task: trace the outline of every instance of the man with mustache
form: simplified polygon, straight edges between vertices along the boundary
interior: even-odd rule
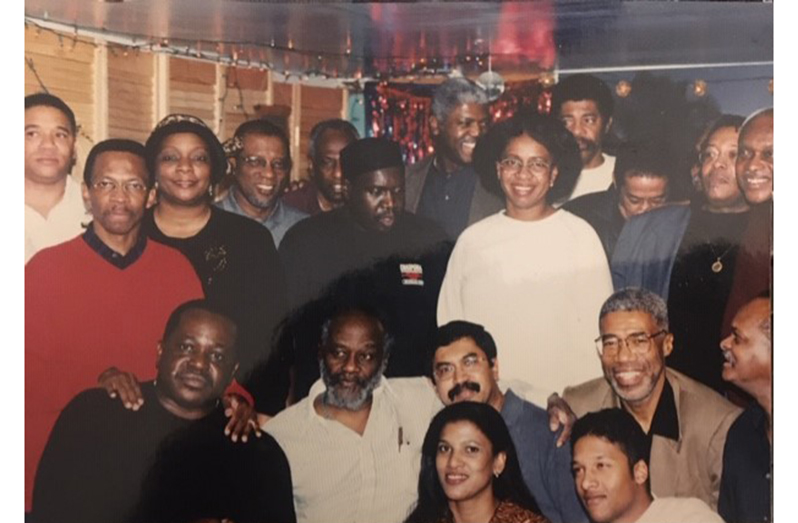
[[[266,436],[244,444],[231,442],[222,432],[227,422],[220,400],[238,367],[236,344],[237,328],[232,319],[218,307],[204,300],[193,300],[180,305],[170,315],[155,353],[149,353],[157,371],[157,379],[141,385],[144,402],[139,412],[133,412],[98,388],[85,390],[70,401],[57,421],[40,462],[34,487],[33,516],[39,522],[196,521],[203,517],[228,517],[236,521],[295,522],[291,492],[290,472],[286,458],[273,438]]]
[[[604,140],[612,123],[614,104],[612,93],[603,81],[593,75],[585,74],[574,74],[557,83],[553,90],[551,104],[553,114],[559,117],[576,139],[579,145],[583,168],[571,194],[565,201],[571,200],[586,194],[604,191],[612,186],[615,158],[604,153]]]
[[[289,303],[292,309],[303,308],[291,319],[293,327],[286,333],[277,349],[294,368],[294,399],[301,399],[318,376],[315,347],[321,322],[326,315],[313,317],[313,309],[341,300],[342,296],[355,297],[367,295],[384,305],[388,330],[396,335],[393,356],[386,370],[386,376],[421,376],[426,370],[423,352],[435,330],[435,308],[451,246],[444,233],[432,222],[404,210],[404,167],[398,144],[384,139],[366,138],[353,142],[341,151],[340,160],[348,194],[344,207],[318,214],[299,223],[285,235],[279,251],[285,269]],[[310,341],[302,342],[302,336],[310,336]]]
[[[472,401],[489,404],[500,412],[507,425],[517,452],[524,480],[543,514],[552,523],[564,522],[575,523],[588,520],[575,494],[571,475],[570,446],[556,447],[557,436],[549,429],[549,416],[545,410],[517,395],[513,388],[520,388],[523,384],[510,382],[501,386],[509,386],[505,393],[500,389],[497,350],[493,337],[480,325],[465,321],[452,321],[438,328],[432,360],[432,377],[440,400],[446,405],[462,401]]]
[[[366,523],[403,521],[416,499],[421,447],[430,419],[441,406],[425,378],[387,379],[382,375],[392,351],[392,341],[376,311],[366,306],[355,305],[340,308],[323,324],[317,362],[321,370],[321,379],[314,384],[308,397],[277,415],[262,427],[276,439],[286,454],[291,468],[295,508],[298,523],[331,522]]]
[[[407,195],[405,201],[405,209],[435,221],[455,241],[460,233],[469,225],[504,209],[504,198],[485,189],[472,166],[472,154],[477,141],[485,133],[490,121],[488,101],[483,89],[465,78],[451,78],[436,88],[432,101],[432,114],[429,120],[429,129],[434,142],[435,153],[407,167]]]
[[[285,132],[276,125],[264,119],[246,121],[238,127],[232,140],[231,151],[234,168],[234,183],[225,197],[215,204],[220,208],[252,219],[262,224],[271,232],[276,247],[278,247],[285,233],[296,223],[309,215],[282,201],[282,195],[288,185],[292,163],[288,138]]]
[[[741,411],[711,389],[666,366],[664,361],[673,349],[673,336],[668,330],[667,308],[662,298],[650,291],[640,288],[627,288],[616,292],[606,300],[600,312],[599,323],[601,335],[595,342],[605,376],[565,390],[563,397],[577,416],[607,408],[621,407],[631,414],[651,440],[651,490],[656,497],[698,497],[717,511],[724,445],[729,428]]]
[[[64,243],[39,251],[25,267],[26,508],[30,506],[30,495],[37,463],[57,416],[71,398],[88,387],[95,386],[118,367],[146,380],[153,376],[152,353],[146,348],[155,346],[160,336],[159,329],[174,308],[185,300],[202,297],[201,284],[189,261],[178,251],[148,239],[140,231],[145,209],[154,202],[153,177],[146,169],[144,146],[131,140],[111,139],[95,144],[86,160],[82,193],[93,219],[84,234]],[[125,403],[135,408],[125,390],[115,389]]]
[[[724,357],[723,378],[735,384],[751,396],[753,400],[730,428],[724,451],[724,466],[720,489],[719,512],[726,521],[771,521],[773,459],[773,371],[772,308],[770,294],[764,293],[742,307],[733,319],[731,334],[721,342],[720,347]]]
[[[89,220],[81,196],[79,183],[70,174],[76,158],[75,146],[77,130],[76,120],[73,111],[63,100],[49,93],[37,93],[25,97],[25,263],[41,249],[69,240],[82,232],[82,223]]]

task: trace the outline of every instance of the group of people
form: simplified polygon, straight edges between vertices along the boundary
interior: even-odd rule
[[[770,521],[772,476],[772,261],[773,109],[710,121],[698,144],[693,173],[675,172],[673,160],[653,144],[629,142],[610,155],[603,144],[612,127],[613,95],[600,78],[574,74],[553,87],[551,115],[526,110],[492,124],[484,91],[468,79],[448,79],[435,90],[429,124],[436,152],[406,167],[398,144],[384,138],[362,138],[346,120],[322,120],[310,132],[308,180],[289,188],[293,164],[287,132],[268,119],[246,121],[225,144],[196,116],[173,114],[160,121],[144,144],[115,137],[95,144],[86,158],[82,184],[72,179],[77,123],[68,104],[48,93],[25,98],[26,298],[26,510],[31,521],[208,521],[574,523]],[[677,177],[692,174],[696,192],[689,201],[676,201],[668,188]]]

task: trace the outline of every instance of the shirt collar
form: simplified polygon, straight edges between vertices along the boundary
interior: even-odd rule
[[[124,269],[136,262],[140,258],[144,251],[147,243],[146,235],[140,232],[137,241],[131,250],[125,255],[118,253],[105,244],[96,234],[93,229],[93,222],[91,222],[82,236],[83,240],[98,254],[109,263],[120,269]]]
[[[443,166],[438,166],[438,161],[439,157],[436,155],[433,159],[431,165],[431,170],[434,175],[442,176],[448,178],[460,174],[465,171],[466,173],[473,168],[473,164],[469,164],[461,165],[451,172],[447,173]]]
[[[649,432],[649,438],[655,434],[675,441],[679,441],[679,423],[674,394],[674,392],[666,377],[663,389],[652,420]]]

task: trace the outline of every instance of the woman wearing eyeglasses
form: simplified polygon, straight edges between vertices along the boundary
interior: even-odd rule
[[[502,379],[518,379],[550,391],[562,391],[565,386],[580,383],[601,375],[601,368],[593,348],[593,341],[598,334],[598,317],[601,304],[612,291],[609,269],[598,237],[588,223],[566,211],[554,208],[551,203],[568,194],[582,168],[577,142],[560,121],[550,116],[534,114],[521,114],[493,126],[477,145],[474,154],[474,165],[486,185],[504,193],[506,209],[473,225],[459,237],[449,263],[438,302],[438,324],[461,319],[481,324],[493,334],[500,349]]]
[[[145,217],[144,228],[150,238],[178,249],[189,259],[200,278],[206,297],[228,309],[238,322],[240,367],[237,376],[244,378],[257,361],[268,355],[271,332],[285,311],[285,291],[283,273],[272,237],[268,230],[257,222],[212,206],[214,187],[220,182],[227,169],[227,162],[222,145],[211,130],[199,119],[191,115],[173,114],[163,119],[156,127],[146,142],[147,165],[156,178],[158,202]]]
[[[537,504],[524,483],[515,448],[504,420],[495,408],[487,404],[466,401],[447,406],[434,417],[424,438],[418,489],[418,502],[404,523],[548,523],[547,519],[539,513]]]

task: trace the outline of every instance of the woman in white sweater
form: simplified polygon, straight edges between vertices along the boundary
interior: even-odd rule
[[[497,124],[480,140],[474,154],[474,164],[484,183],[504,192],[506,209],[467,228],[460,236],[450,259],[438,303],[438,323],[442,325],[452,320],[462,319],[482,324],[496,339],[503,380],[521,380],[545,390],[561,392],[565,386],[578,384],[601,375],[601,368],[594,341],[598,334],[598,318],[601,304],[613,292],[610,273],[601,244],[593,229],[585,221],[563,210],[556,209],[550,204],[570,191],[581,169],[581,161],[577,143],[561,122],[550,116],[524,113]]]

